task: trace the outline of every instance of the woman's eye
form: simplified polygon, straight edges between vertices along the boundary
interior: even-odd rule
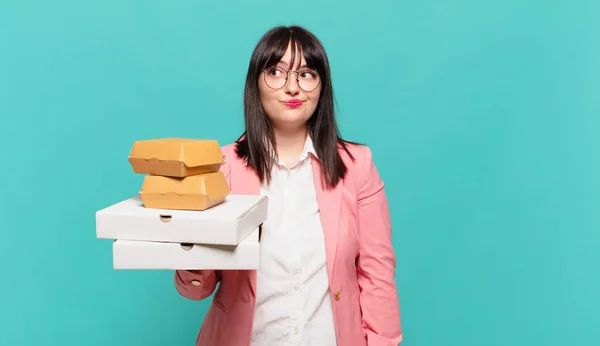
[[[304,79],[315,79],[317,75],[316,72],[312,71],[304,71],[299,75]]]
[[[282,77],[284,75],[283,71],[279,70],[281,69],[273,68],[275,69],[270,70],[270,74],[275,77]]]

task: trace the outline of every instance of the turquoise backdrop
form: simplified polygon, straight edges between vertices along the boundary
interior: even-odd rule
[[[594,0],[532,1],[509,0],[339,1],[146,1],[4,0],[0,2],[1,226],[0,345],[91,345],[132,346],[192,345],[210,301],[192,302],[177,295],[171,271],[113,271],[110,240],[95,239],[95,211],[137,193],[143,177],[134,174],[126,158],[134,140],[171,136],[218,139],[223,145],[234,140],[242,131],[242,92],[248,60],[255,43],[264,32],[276,24],[301,24],[318,34],[329,52],[342,132],[346,138],[369,144],[389,194],[398,264],[397,277],[406,346],[600,346],[600,43],[600,2]]]

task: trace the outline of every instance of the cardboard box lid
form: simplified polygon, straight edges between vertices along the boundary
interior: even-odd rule
[[[129,155],[129,159],[137,159],[181,162],[188,167],[193,167],[218,164],[224,163],[224,157],[217,140],[178,138],[160,138],[154,139],[136,141],[133,146]]]
[[[168,194],[186,195],[195,194],[205,195],[210,199],[216,199],[229,194],[230,190],[223,172],[214,172],[190,176],[183,178],[176,178],[153,175],[146,176],[142,186],[141,193],[150,194],[159,194],[163,195]]]
[[[230,194],[223,203],[212,208],[202,211],[159,209],[145,208],[140,194],[109,206],[96,212],[96,232],[98,238],[146,241],[181,242],[232,245],[237,244],[267,219],[268,207],[268,196]]]

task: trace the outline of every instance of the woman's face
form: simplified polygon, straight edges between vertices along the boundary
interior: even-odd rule
[[[267,70],[267,72],[262,72],[259,79],[259,86],[260,98],[263,109],[276,129],[294,129],[303,127],[314,112],[317,106],[322,85],[318,82],[319,76],[308,74],[305,60],[298,49],[296,51],[295,66],[290,67],[291,55],[291,45],[288,45],[287,51],[278,64],[279,70]],[[284,86],[274,91],[273,86],[278,87],[285,79],[285,72],[288,68],[300,72],[299,76],[294,72],[290,72]],[[311,85],[319,84],[314,90],[307,92],[300,87],[297,77],[301,80],[300,84],[307,90],[311,89]],[[265,80],[265,76],[269,82],[269,85]]]

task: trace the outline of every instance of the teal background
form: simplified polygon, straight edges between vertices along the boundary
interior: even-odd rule
[[[95,211],[138,192],[143,177],[134,174],[126,159],[134,140],[171,136],[218,139],[221,144],[232,142],[242,131],[242,91],[248,60],[258,38],[276,24],[302,24],[319,35],[329,53],[343,136],[370,145],[389,194],[398,264],[397,277],[406,346],[600,345],[600,156],[599,150],[600,128],[600,1],[474,1],[305,1],[296,3],[268,1],[6,1],[0,2],[0,71],[1,225],[0,345],[192,345],[209,303],[184,300],[174,289],[172,271],[113,271],[110,240],[95,239]]]

